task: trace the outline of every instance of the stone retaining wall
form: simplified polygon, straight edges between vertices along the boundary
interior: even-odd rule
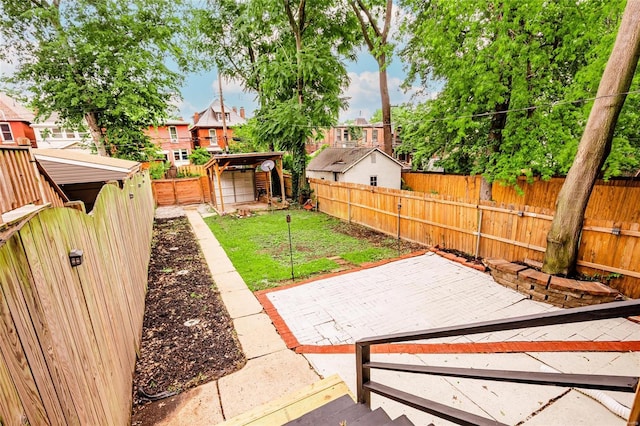
[[[531,299],[552,304],[559,307],[571,308],[609,302],[623,298],[619,292],[599,282],[581,281],[553,276],[519,264],[515,264],[501,259],[490,259],[484,261],[495,281],[526,295]]]

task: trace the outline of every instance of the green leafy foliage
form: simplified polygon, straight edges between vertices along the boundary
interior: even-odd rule
[[[169,162],[155,161],[150,164],[149,172],[151,179],[164,179],[166,171],[172,166]]]
[[[396,122],[402,126],[402,145],[415,149],[414,166],[420,169],[434,156],[448,172],[482,174],[487,180],[515,184],[519,175],[546,177],[565,173],[571,165],[592,103],[572,101],[595,97],[599,80],[612,47],[624,1],[590,0],[578,3],[568,0],[552,2],[511,0],[500,2],[487,1],[465,2],[403,0],[403,4],[415,18],[403,27],[409,41],[401,54],[409,66],[410,81],[419,80],[425,87],[435,79],[443,87],[435,98],[411,109]],[[629,129],[637,113],[638,101],[633,99],[623,112],[617,132],[616,145],[605,166],[604,176],[615,176],[638,165],[640,154],[638,140]]]
[[[53,1],[0,0],[0,30],[9,49],[1,49],[0,58],[16,63],[16,72],[6,81],[13,90],[28,94],[28,102],[41,118],[57,112],[62,126],[72,128],[88,126],[99,152],[124,158],[142,159],[140,152],[149,146],[151,141],[142,134],[151,125],[159,124],[168,117],[170,102],[178,96],[183,76],[169,68],[168,62],[173,61],[183,68],[187,63],[187,56],[180,46],[183,24],[181,16],[182,4],[180,0],[110,0],[96,2],[91,0]]]
[[[207,163],[211,159],[211,155],[206,149],[201,147],[198,147],[192,150],[188,158],[192,164],[199,165],[203,165]]]

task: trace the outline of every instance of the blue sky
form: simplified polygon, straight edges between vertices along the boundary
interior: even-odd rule
[[[349,97],[349,108],[341,112],[339,118],[340,122],[361,116],[368,119],[380,106],[378,67],[375,61],[367,51],[362,51],[358,56],[358,61],[346,63],[351,83],[344,96]],[[194,112],[204,110],[213,100],[218,98],[218,87],[217,72],[213,70],[205,73],[193,74],[187,76],[182,92],[183,101],[178,106],[183,118],[187,121],[192,121]],[[399,59],[395,58],[387,70],[391,105],[397,105],[411,101],[412,94],[418,89],[413,88],[406,93],[400,86],[404,81],[406,74]],[[249,92],[244,92],[239,84],[233,81],[227,81],[223,79],[223,94],[225,106],[230,107],[244,107],[247,117],[251,117],[256,106],[255,95]]]

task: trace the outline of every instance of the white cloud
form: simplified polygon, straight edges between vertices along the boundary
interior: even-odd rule
[[[359,73],[349,72],[350,83],[349,87],[343,95],[348,97],[349,106],[348,109],[340,114],[340,121],[344,121],[361,117],[369,119],[377,109],[381,109],[381,100],[379,84],[379,72],[365,71]],[[403,80],[400,78],[387,75],[387,81],[391,106],[409,103],[421,102],[428,98],[430,94],[422,94],[420,87],[411,87],[406,91],[401,87]]]

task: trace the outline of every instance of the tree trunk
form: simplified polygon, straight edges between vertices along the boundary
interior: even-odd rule
[[[594,104],[591,111],[573,163],[558,196],[556,204],[556,212],[547,237],[547,247],[544,258],[543,271],[550,274],[568,275],[574,273],[577,259],[579,240],[587,204],[597,177],[610,151],[615,125],[623,105],[634,74],[640,54],[640,1],[629,1],[626,6],[612,52],[602,77]]]
[[[386,68],[386,54],[381,54],[377,59],[379,70],[379,83],[381,98],[381,104],[383,127],[383,151],[392,157],[393,152],[391,118],[391,109]]]
[[[484,176],[481,176],[481,183],[479,196],[481,201],[482,200],[488,201],[492,200],[492,183],[487,180]]]
[[[86,112],[85,115],[85,120],[87,124],[98,153],[101,156],[109,156],[106,150],[104,143],[104,137],[101,129],[97,122],[97,119],[94,112]]]

